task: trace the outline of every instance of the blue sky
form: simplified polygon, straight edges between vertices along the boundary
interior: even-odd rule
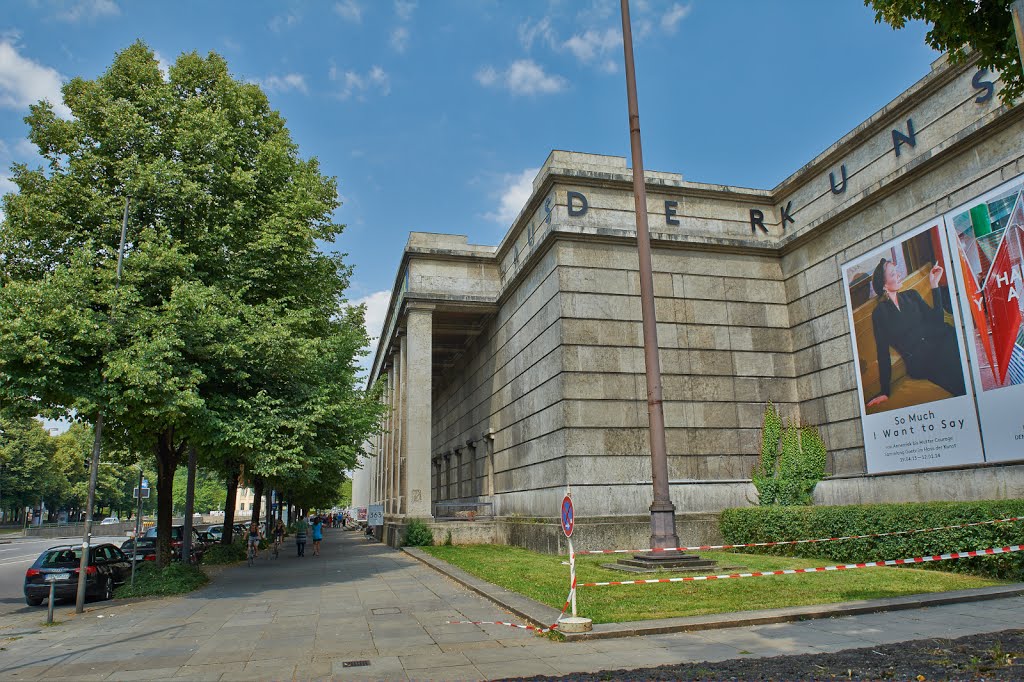
[[[371,332],[378,329],[408,230],[466,233],[474,243],[497,244],[526,198],[533,174],[553,148],[627,156],[628,135],[617,0],[338,0],[327,2],[130,2],[126,0],[6,1],[0,20],[0,192],[12,189],[6,173],[11,161],[32,161],[23,120],[29,101],[59,96],[59,84],[71,76],[95,77],[108,67],[115,53],[141,37],[166,62],[187,51],[222,53],[236,77],[262,83],[275,107],[282,111],[304,156],[318,156],[326,173],[337,176],[343,202],[336,219],[348,226],[336,245],[356,267],[351,298],[368,302]],[[915,23],[898,32],[876,22],[860,0],[632,0],[645,164],[649,169],[679,172],[688,180],[770,188],[926,74],[937,55],[924,44],[925,25]]]

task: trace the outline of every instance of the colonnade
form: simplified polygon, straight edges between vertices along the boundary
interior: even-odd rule
[[[385,400],[389,407],[382,432],[374,443],[374,456],[370,462],[370,504],[383,504],[385,518],[427,518],[432,516],[431,501],[432,360],[433,304],[406,303],[406,324],[404,329],[396,330],[382,372],[386,371],[387,389]]]

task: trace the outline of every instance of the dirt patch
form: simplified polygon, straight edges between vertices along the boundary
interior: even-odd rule
[[[519,678],[535,680],[567,680],[583,682],[614,680],[674,680],[697,681],[728,680],[906,680],[920,682],[927,680],[1024,680],[1024,630],[1009,630],[953,639],[928,639],[829,653],[728,660],[719,662],[693,663],[632,670],[617,670],[552,677]]]

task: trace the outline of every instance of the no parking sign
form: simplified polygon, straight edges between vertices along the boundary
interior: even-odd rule
[[[563,531],[566,537],[571,537],[574,527],[574,510],[572,500],[568,494],[563,499],[561,506],[561,511],[560,518]]]

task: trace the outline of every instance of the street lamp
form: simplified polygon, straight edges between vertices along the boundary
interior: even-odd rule
[[[1024,0],[1015,0],[1010,4],[1011,15],[1016,37],[1021,65],[1024,69]]]
[[[650,239],[647,216],[647,205],[638,109],[629,6],[628,0],[620,0],[623,37],[633,176],[642,315],[652,473],[653,499],[651,506],[651,549],[678,548],[679,542],[675,527],[675,508],[670,498],[660,364],[655,307]]]

